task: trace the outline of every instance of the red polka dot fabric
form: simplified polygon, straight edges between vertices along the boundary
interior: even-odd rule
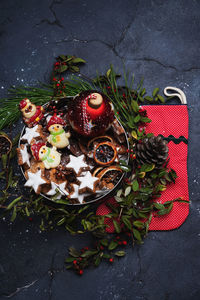
[[[173,135],[176,139],[183,135],[187,140],[188,136],[188,113],[186,105],[147,105],[142,107],[147,110],[148,117],[153,121],[147,124],[146,129],[146,133],[153,133],[156,135],[160,134],[166,137]],[[178,176],[175,183],[170,184],[166,190],[162,194],[158,201],[159,203],[163,203],[167,201],[172,200],[179,197],[183,197],[184,199],[189,201],[187,170],[187,145],[182,140],[179,144],[175,144],[172,140],[168,144],[170,161],[169,162],[169,166],[175,170]],[[177,228],[183,224],[189,213],[189,204],[175,202],[172,211],[168,215],[160,216],[153,216],[149,229],[150,230],[169,230]],[[97,208],[97,215],[106,215],[110,210],[104,203]],[[114,232],[114,227],[112,221],[108,218],[104,221],[108,225],[107,232],[111,233]],[[108,199],[112,204],[115,203],[115,199],[113,198]]]

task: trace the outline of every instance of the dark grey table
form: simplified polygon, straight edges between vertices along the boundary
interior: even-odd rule
[[[199,123],[200,101],[200,0],[167,1],[159,0],[144,1],[110,0],[95,1],[89,0],[42,0],[0,0],[0,89],[2,98],[6,93],[6,89],[11,85],[35,85],[38,80],[48,82],[53,60],[59,54],[74,54],[87,60],[87,64],[82,68],[82,72],[93,77],[97,71],[104,73],[112,62],[119,72],[123,72],[123,62],[127,69],[134,73],[137,81],[144,77],[144,85],[150,94],[155,87],[163,88],[168,85],[176,86],[182,89],[187,97],[190,121],[189,126],[189,144],[188,167],[190,199],[190,215],[181,228],[168,232],[150,232],[143,246],[127,249],[127,256],[109,267],[105,263],[97,269],[86,271],[83,278],[63,269],[63,260],[67,252],[67,248],[72,245],[79,247],[84,246],[90,239],[86,237],[72,237],[61,229],[51,232],[41,233],[38,228],[38,220],[28,221],[19,220],[13,225],[6,220],[0,222],[0,299],[24,300],[31,299],[44,300],[48,299],[55,300],[67,299],[71,300],[100,299],[130,300],[134,299],[159,300],[200,300],[200,242],[199,224],[200,218],[199,185],[199,160],[200,134]]]

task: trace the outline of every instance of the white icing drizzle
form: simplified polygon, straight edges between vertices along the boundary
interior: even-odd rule
[[[21,139],[23,140],[27,140],[30,145],[32,139],[41,135],[37,132],[38,126],[38,125],[37,125],[32,128],[28,128],[27,126],[25,134],[23,135]]]
[[[22,161],[24,165],[26,162],[29,167],[30,167],[30,159],[31,155],[29,154],[27,150],[27,146],[25,145],[24,144],[24,149],[20,148],[20,152],[22,157]]]
[[[79,189],[89,188],[89,189],[93,190],[94,188],[94,183],[98,180],[100,179],[91,175],[93,174],[91,174],[88,170],[85,175],[86,176],[81,177],[77,177],[77,178],[81,183],[79,187]]]
[[[39,186],[46,183],[46,181],[45,180],[41,178],[41,170],[40,170],[35,173],[33,173],[28,171],[27,173],[28,175],[28,179],[26,183],[25,182],[25,186],[32,187],[36,193],[37,193]]]
[[[80,172],[81,168],[86,167],[88,167],[88,165],[83,161],[84,157],[84,155],[78,156],[78,157],[71,155],[70,156],[70,162],[65,166],[68,168],[73,168],[77,175]]]

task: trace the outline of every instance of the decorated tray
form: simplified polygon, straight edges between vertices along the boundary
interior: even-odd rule
[[[128,162],[128,139],[123,127],[114,115],[112,105],[107,97],[103,94],[96,91],[85,91],[76,96],[64,98],[58,101],[53,100],[44,106],[36,106],[27,99],[23,99],[20,103],[20,108],[26,125],[22,130],[17,151],[18,153],[18,162],[26,180],[25,186],[33,189],[36,194],[40,194],[48,199],[57,203],[65,203],[69,205],[79,205],[99,200],[110,194],[119,184],[124,176],[124,172],[120,166],[120,161]]]

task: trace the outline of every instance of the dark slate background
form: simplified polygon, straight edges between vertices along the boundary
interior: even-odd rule
[[[73,54],[87,60],[87,64],[82,68],[82,72],[93,77],[97,71],[104,73],[112,62],[121,73],[124,65],[134,73],[137,81],[144,77],[144,85],[150,94],[155,87],[163,88],[169,85],[180,87],[187,96],[190,121],[189,126],[189,148],[188,163],[189,187],[191,204],[189,217],[179,229],[168,232],[150,232],[143,246],[127,249],[127,256],[111,266],[104,264],[96,269],[86,271],[82,278],[64,269],[63,262],[69,246],[83,247],[89,242],[89,237],[71,237],[63,230],[41,233],[38,228],[38,219],[31,222],[18,220],[13,226],[7,219],[0,222],[0,299],[24,300],[28,299],[47,300],[67,299],[72,300],[94,299],[103,300],[133,300],[161,300],[195,300],[200,299],[200,242],[199,224],[200,218],[199,189],[199,155],[200,139],[199,118],[200,106],[199,102],[200,90],[200,1],[146,0],[141,1],[131,0],[103,0],[99,1],[85,0],[0,0],[0,97],[5,96],[7,88],[11,85],[36,85],[38,80],[48,82],[51,69],[54,58],[60,54]]]

